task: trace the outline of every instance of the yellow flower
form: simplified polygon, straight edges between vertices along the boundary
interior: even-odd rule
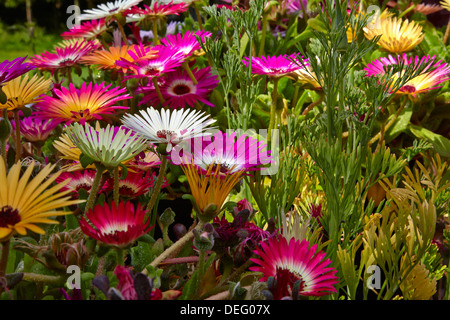
[[[20,178],[22,163],[17,163],[12,166],[7,174],[6,168],[3,158],[0,158],[0,241],[5,241],[15,234],[26,235],[28,229],[39,234],[45,234],[44,230],[35,224],[41,223],[48,224],[56,224],[59,222],[50,217],[70,214],[70,211],[56,210],[71,205],[84,202],[79,200],[70,200],[72,196],[66,196],[71,190],[60,192],[60,189],[64,187],[70,180],[65,181],[51,186],[62,171],[50,175],[56,165],[46,165],[30,182],[30,177],[33,172],[34,163],[30,164]]]
[[[0,109],[15,110],[21,108],[28,104],[34,103],[40,101],[39,97],[43,94],[48,92],[52,83],[51,79],[46,79],[37,75],[35,75],[30,79],[28,74],[26,74],[22,77],[18,77],[8,82],[2,89],[5,94],[7,98],[7,102],[4,104],[0,104]]]
[[[409,51],[413,49],[423,40],[424,36],[422,32],[422,26],[412,21],[404,20],[396,17],[388,16],[380,17],[379,22],[372,27],[368,27],[364,28],[365,35],[369,40],[377,36],[381,35],[378,44],[386,50],[393,53],[401,53]]]
[[[181,166],[184,173],[188,181],[192,195],[201,214],[198,218],[208,223],[220,210],[227,197],[233,188],[239,181],[243,177],[244,171],[234,171],[231,169],[227,170],[228,174],[225,175],[221,174],[220,168],[220,164],[211,164],[207,169],[206,174],[202,173],[195,164],[188,163]]]
[[[67,134],[63,133],[59,138],[60,139],[53,141],[53,145],[61,154],[60,158],[65,160],[69,160],[68,164],[65,165],[61,168],[65,171],[70,171],[68,172],[82,170],[83,168],[79,161],[82,151],[72,143]],[[96,165],[92,164],[86,167],[94,170]]]
[[[441,6],[448,11],[450,11],[450,0],[442,0],[440,3]]]

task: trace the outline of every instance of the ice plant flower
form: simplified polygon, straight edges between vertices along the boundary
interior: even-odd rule
[[[140,3],[143,0],[116,0],[113,2],[101,3],[96,8],[84,10],[84,11],[79,17],[80,20],[92,20],[116,16],[114,15],[122,14],[128,9]]]
[[[290,74],[304,67],[302,65],[298,60],[298,54],[295,53],[288,56],[287,54],[276,56],[269,56],[253,57],[251,63],[252,73],[261,75],[265,75],[277,78],[285,76]],[[250,59],[246,56],[243,61],[244,66],[249,67]],[[302,62],[306,65],[306,61]]]
[[[74,44],[63,47],[59,47],[55,48],[55,52],[51,52],[45,51],[44,53],[36,55],[29,60],[31,64],[32,64],[41,70],[51,71],[53,73],[57,70],[62,69],[69,68],[79,63],[81,58],[94,50],[98,49],[99,43],[95,41],[84,41],[76,41]]]
[[[53,186],[51,186],[61,172],[51,174],[56,165],[47,165],[36,175],[30,180],[34,167],[32,162],[21,175],[22,163],[15,163],[7,173],[5,163],[2,156],[0,158],[0,241],[4,241],[8,239],[16,233],[23,235],[27,235],[27,229],[40,234],[45,234],[45,231],[37,224],[57,224],[58,222],[51,217],[70,214],[70,211],[62,210],[55,210],[82,202],[77,200],[70,200],[70,196],[66,196],[69,192],[60,190],[70,181],[67,180]]]
[[[279,299],[291,295],[295,282],[300,281],[299,294],[306,296],[322,296],[337,292],[334,285],[338,283],[337,270],[331,267],[326,267],[331,263],[331,259],[325,259],[325,253],[321,251],[317,251],[317,244],[311,246],[307,240],[300,241],[293,238],[288,242],[282,235],[270,238],[267,242],[261,242],[261,248],[258,248],[253,252],[260,257],[251,259],[257,266],[249,267],[251,271],[263,272],[263,276],[259,281],[267,281],[269,277],[274,277],[277,282],[274,298]]]
[[[154,186],[156,179],[156,174],[149,171],[138,171],[134,172],[128,172],[125,179],[119,179],[118,183],[119,193],[121,196],[128,197],[137,197],[146,193]],[[114,179],[110,178],[111,179],[107,179],[104,188],[105,192],[113,191],[114,185]],[[163,188],[167,187],[168,185],[167,181],[164,181],[162,187]]]
[[[380,16],[379,22],[379,26],[371,27],[372,28],[365,27],[364,30],[365,36],[370,40],[377,36],[382,35],[378,41],[378,45],[390,52],[399,54],[410,51],[423,41],[424,35],[422,32],[422,26],[413,21],[403,20],[394,16],[388,15]]]
[[[153,78],[161,76],[168,72],[173,71],[182,64],[184,58],[183,53],[174,48],[159,45],[152,48],[157,50],[157,56],[147,57],[142,54],[144,53],[138,53],[134,55],[130,51],[130,54],[134,60],[129,61],[123,58],[117,61],[117,65],[130,70],[132,74],[124,78],[126,79],[131,78]]]
[[[144,139],[135,135],[132,131],[126,128],[107,125],[107,128],[94,128],[87,123],[83,126],[78,123],[75,123],[65,128],[65,131],[74,145],[79,148],[84,155],[89,157],[95,163],[99,163],[108,168],[113,168],[117,167],[122,163],[134,158],[138,154],[145,149],[147,145]]]
[[[79,122],[82,124],[96,120],[104,120],[105,115],[113,114],[116,110],[129,108],[122,106],[114,106],[115,103],[122,100],[131,98],[129,94],[126,94],[126,88],[122,88],[118,87],[110,89],[111,84],[105,85],[105,83],[97,84],[91,83],[87,84],[83,82],[79,90],[70,82],[69,88],[61,87],[61,89],[54,89],[53,91],[56,97],[44,96],[40,102],[36,104],[36,116],[46,119],[52,119],[57,122],[69,124],[73,122]]]
[[[83,168],[79,160],[82,153],[80,149],[73,144],[69,137],[66,133],[62,133],[58,139],[53,142],[53,145],[60,154],[59,158],[68,162],[62,166],[62,170],[70,172],[82,170]],[[95,169],[95,165],[91,164],[85,168]]]
[[[239,171],[242,172],[262,170],[261,165],[269,163],[271,159],[270,151],[265,150],[266,146],[263,142],[244,134],[237,136],[237,132],[226,133],[219,131],[212,136],[212,140],[207,141],[202,137],[193,139],[193,153],[184,152],[182,160],[184,162],[196,163],[199,168],[205,174],[212,165],[214,172],[216,167],[220,167],[219,175],[225,176]]]
[[[123,46],[111,46],[106,49],[97,50],[82,58],[80,63],[91,65],[96,65],[99,69],[108,70],[116,70],[125,73],[128,71],[128,66],[121,66],[116,63],[119,61],[129,61],[129,62],[133,60],[132,56],[134,52],[135,53],[140,52],[142,58],[148,58],[155,57],[155,51],[148,47],[144,49],[140,46],[136,45],[132,45],[128,46],[127,45]]]
[[[368,64],[364,69],[367,73],[367,76],[383,76],[386,72],[386,67],[393,65],[409,65],[414,64],[414,68],[415,70],[425,65],[421,73],[417,76],[410,80],[398,90],[395,94],[404,94],[409,95],[415,98],[418,94],[441,87],[436,85],[438,85],[450,79],[450,66],[441,60],[435,62],[436,58],[435,56],[425,56],[421,58],[417,56],[408,58],[406,54],[397,55],[397,59],[391,55],[387,57],[383,57]],[[393,75],[394,78],[401,77],[401,71]]]
[[[208,127],[217,120],[211,118],[205,113],[201,111],[189,109],[171,110],[161,109],[159,112],[152,107],[150,107],[145,110],[141,110],[137,115],[126,114],[122,120],[124,126],[134,131],[145,138],[150,142],[156,144],[167,144],[166,152],[169,153],[173,146],[186,139],[194,138],[200,136],[206,135],[206,129],[213,129]]]
[[[205,37],[210,37],[212,33],[205,31],[200,31],[194,32],[188,31],[182,35],[178,33],[178,34],[169,35],[160,40],[162,44],[168,47],[172,47],[183,53],[185,58],[189,58],[195,51],[201,50],[201,47],[196,37],[197,36],[201,37],[201,40],[204,41]]]
[[[70,172],[65,172],[61,173],[59,177],[56,180],[57,184],[69,178],[70,182],[61,189],[62,191],[69,190],[73,197],[78,198],[78,193],[80,189],[85,189],[89,193],[91,190],[94,180],[96,171],[91,169],[84,169],[86,170],[81,170]]]
[[[50,88],[52,83],[51,79],[45,79],[44,77],[40,77],[36,74],[30,79],[28,74],[26,74],[22,77],[18,77],[10,81],[4,85],[2,89],[6,96],[7,100],[5,104],[0,104],[0,110],[5,108],[10,111],[22,108],[29,104],[35,103],[41,100],[41,94],[47,93]]]
[[[149,225],[149,220],[144,222],[145,211],[139,203],[136,207],[131,201],[118,203],[112,202],[109,206],[106,202],[104,205],[97,205],[86,213],[86,217],[80,218],[79,222],[81,230],[88,236],[101,242],[107,245],[123,248],[130,246],[140,237],[145,234],[154,227]]]
[[[28,57],[20,57],[11,61],[5,60],[0,63],[0,87],[2,87],[5,83],[14,79],[26,73],[31,70],[35,69],[35,65],[28,63],[23,63]]]
[[[163,106],[167,106],[173,108],[183,108],[187,106],[194,108],[200,102],[201,102],[211,107],[215,106],[208,100],[211,92],[215,89],[219,82],[216,76],[212,75],[210,71],[210,66],[202,69],[193,69],[192,73],[197,81],[196,85],[187,72],[183,69],[179,68],[172,72],[168,73],[162,79],[163,84],[159,86],[160,91],[164,100]],[[138,105],[147,104],[155,105],[159,103],[160,99],[153,85],[147,87],[143,87],[137,92],[145,94]]]
[[[244,171],[227,172],[225,175],[222,175],[220,165],[210,165],[207,169],[206,173],[201,172],[198,168],[196,164],[186,161],[181,166],[182,169],[187,179],[191,191],[192,197],[195,201],[194,206],[200,220],[205,223],[211,221],[220,211],[223,204],[235,185],[240,181],[244,174]]]
[[[83,38],[89,40],[95,39],[102,34],[108,30],[108,27],[104,18],[100,18],[102,19],[87,21],[84,22],[80,25],[75,25],[67,31],[62,33],[61,36],[65,39],[74,39]]]
[[[183,12],[187,11],[188,7],[185,3],[181,3],[175,4],[172,2],[166,4],[155,1],[152,7],[148,6],[144,4],[142,8],[134,7],[126,11],[128,15],[127,22],[136,22],[141,23],[145,21],[151,21],[163,19],[170,15],[178,15]]]
[[[58,122],[51,120],[43,119],[32,116],[23,118],[19,123],[20,131],[23,138],[30,142],[45,142],[53,131],[58,125]],[[14,128],[16,123],[12,122]]]

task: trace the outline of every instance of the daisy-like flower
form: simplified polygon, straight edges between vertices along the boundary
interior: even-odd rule
[[[148,171],[138,171],[136,172],[128,172],[125,179],[119,179],[119,195],[121,196],[134,198],[144,194],[148,192],[154,186],[156,179],[156,173]],[[108,192],[113,191],[114,185],[114,178],[109,178],[111,179],[107,179],[104,187],[104,191]],[[165,180],[161,188],[164,188],[168,186],[167,180]]]
[[[147,150],[142,152],[139,154],[132,160],[128,163],[128,166],[137,170],[146,171],[148,171],[160,165],[161,163],[160,157],[157,155],[155,146],[153,146]]]
[[[132,115],[126,114],[122,121],[124,126],[134,131],[145,138],[150,142],[156,144],[167,144],[166,151],[168,154],[172,149],[173,145],[175,145],[186,139],[194,138],[200,136],[206,135],[206,129],[213,129],[208,127],[217,120],[210,118],[205,112],[190,109],[170,110],[161,109],[159,112],[152,107],[145,110],[141,110],[138,115]]]
[[[36,116],[46,119],[52,119],[56,122],[69,124],[73,122],[79,122],[82,124],[96,120],[100,120],[104,119],[105,115],[113,114],[116,110],[129,108],[122,106],[114,106],[115,103],[122,100],[131,98],[129,94],[126,94],[126,89],[118,87],[110,89],[111,84],[105,86],[105,83],[98,84],[90,83],[89,84],[83,83],[79,90],[70,82],[69,88],[61,87],[61,89],[54,89],[53,92],[57,97],[43,96],[41,101],[36,104]]]
[[[107,168],[113,168],[117,167],[122,163],[131,159],[145,149],[147,145],[145,140],[141,137],[136,136],[132,131],[126,128],[107,125],[107,128],[94,128],[87,124],[83,126],[78,123],[75,123],[65,128],[66,133],[74,145],[80,149],[83,154],[95,162],[101,164]]]
[[[442,0],[441,2],[440,0],[440,5],[445,9],[448,11],[450,11],[450,0]]]
[[[0,63],[0,87],[2,87],[5,83],[10,81],[26,73],[31,70],[35,69],[35,66],[29,63],[23,63],[28,57],[20,57],[11,61],[5,60]]]
[[[327,267],[332,261],[325,258],[325,253],[321,251],[317,251],[317,245],[310,246],[309,242],[305,240],[301,241],[292,238],[288,243],[285,237],[280,236],[278,237],[272,237],[266,242],[261,242],[261,248],[258,248],[253,252],[260,257],[249,259],[259,266],[249,268],[253,271],[262,272],[263,276],[259,281],[267,281],[269,277],[275,277],[277,283],[274,298],[279,299],[291,295],[293,287],[295,282],[300,281],[299,294],[306,296],[322,296],[337,292],[334,285],[338,283],[337,270],[331,267]]]
[[[391,15],[387,15],[383,16],[380,16],[379,22],[379,26],[371,27],[372,28],[365,27],[364,30],[365,36],[370,40],[377,36],[382,35],[378,41],[378,45],[390,52],[399,54],[410,51],[420,44],[424,37],[421,26],[413,21],[403,20]]]
[[[137,239],[151,230],[153,226],[148,226],[150,220],[144,221],[145,211],[139,203],[136,208],[132,201],[117,203],[113,202],[109,205],[105,203],[104,205],[97,205],[86,213],[86,220],[83,216],[79,221],[81,230],[88,236],[101,242],[107,245],[123,248],[132,245]]]
[[[26,140],[30,142],[45,142],[54,129],[59,125],[56,121],[38,118],[34,116],[29,116],[31,117],[26,117],[21,120],[19,124],[21,136]],[[11,123],[14,129],[15,128],[15,124],[13,120]]]
[[[102,34],[108,30],[108,27],[104,18],[96,20],[88,21],[83,22],[81,25],[74,25],[71,29],[67,31],[62,33],[61,36],[65,39],[74,39],[83,38],[89,40],[95,39]]]
[[[131,45],[129,46],[111,46],[106,49],[97,50],[86,56],[81,59],[81,62],[84,64],[95,65],[104,70],[115,70],[120,71],[124,73],[128,71],[128,66],[123,67],[117,64],[118,61],[129,61],[129,62],[133,60],[132,55],[135,56],[139,52],[141,58],[151,58],[156,56],[156,52],[149,47],[144,47],[136,45]]]
[[[305,85],[311,86],[312,88],[316,90],[320,90],[324,86],[320,84],[319,83],[317,77],[317,76],[310,66],[309,65],[305,67],[307,68],[302,68],[295,71],[294,71],[293,75],[295,76],[297,81],[304,84]]]
[[[99,43],[95,41],[78,41],[73,44],[68,46],[55,48],[55,52],[50,52],[46,51],[40,55],[36,55],[29,60],[31,64],[32,64],[41,70],[51,71],[53,73],[57,70],[71,67],[79,63],[80,59],[87,54],[99,48]]]
[[[126,68],[133,73],[129,76],[125,77],[125,79],[132,78],[153,78],[161,76],[168,72],[173,71],[183,63],[184,57],[183,53],[172,47],[156,46],[152,48],[157,50],[157,57],[150,58],[146,57],[141,53],[134,54],[129,52],[133,59],[134,60],[130,61],[123,59],[117,61],[117,65],[121,66],[122,68]]]
[[[97,8],[89,9],[85,10],[79,17],[80,20],[92,20],[104,18],[109,17],[113,17],[116,15],[122,14],[128,9],[140,3],[143,0],[115,0],[114,2],[110,2],[104,3],[99,4]]]
[[[16,233],[23,235],[27,235],[27,229],[40,234],[45,234],[45,231],[37,224],[57,224],[58,222],[51,217],[70,214],[72,212],[63,210],[62,208],[82,202],[77,200],[70,200],[70,196],[66,196],[69,192],[60,190],[70,181],[67,180],[53,186],[51,186],[61,172],[51,174],[56,165],[48,165],[43,168],[30,180],[34,167],[34,163],[31,163],[25,171],[21,174],[22,167],[21,163],[15,163],[10,169],[8,173],[2,156],[0,158],[0,196],[0,241],[4,241],[8,239]]]
[[[196,37],[197,36],[201,37],[202,42],[205,38],[211,36],[211,32],[203,31],[204,30],[195,32],[188,31],[183,35],[179,34],[169,35],[160,40],[162,44],[168,47],[172,47],[183,53],[186,59],[192,55],[196,51],[201,50],[201,47]]]
[[[86,170],[81,170],[70,172],[64,172],[56,179],[56,183],[59,183],[67,179],[71,181],[60,190],[64,191],[68,190],[72,195],[72,196],[76,198],[78,197],[78,193],[80,189],[85,189],[89,193],[91,190],[95,177],[96,171],[91,169],[84,169]],[[100,187],[100,193],[102,190]]]
[[[444,8],[437,4],[432,4],[420,3],[414,8],[414,12],[419,12],[425,15],[429,15],[440,11]]]
[[[22,77],[18,77],[10,81],[4,85],[2,89],[6,96],[7,100],[5,104],[0,104],[0,110],[5,108],[9,111],[19,109],[24,107],[29,104],[38,102],[41,98],[41,96],[49,90],[52,83],[51,79],[45,79],[44,77],[40,77],[36,74],[30,79],[28,74],[26,74]]]
[[[181,27],[182,29],[183,22],[175,21],[171,21],[167,23],[166,30],[166,37],[167,35],[171,35],[182,32],[181,31]],[[145,38],[153,39],[154,38],[152,30],[144,31],[146,30],[139,30],[139,32],[141,39],[145,40]]]
[[[261,75],[265,75],[276,78],[285,76],[290,74],[302,68],[302,64],[298,60],[298,54],[293,54],[289,55],[286,54],[278,56],[269,56],[253,57],[251,63],[252,73]],[[245,57],[243,61],[244,66],[249,67],[249,58]],[[307,61],[304,61],[305,66]]]
[[[178,69],[173,72],[168,73],[163,80],[163,84],[159,87],[162,95],[165,101],[162,105],[174,108],[183,108],[187,105],[194,108],[198,101],[214,108],[214,106],[208,99],[210,94],[219,83],[217,76],[212,75],[210,71],[210,66],[199,70],[197,69],[192,70],[192,74],[197,80],[197,84],[195,84],[187,72],[183,69]],[[155,90],[154,86],[140,88],[139,93],[144,93],[144,96],[139,104],[150,104],[157,105],[160,101],[159,96]]]
[[[71,172],[83,170],[83,167],[79,161],[82,151],[77,147],[73,144],[69,137],[66,133],[62,133],[58,139],[53,142],[53,145],[60,154],[59,156],[61,160],[66,160],[67,163],[62,166],[63,171]],[[95,165],[92,164],[85,167],[91,169],[95,169]]]
[[[204,222],[209,222],[219,213],[223,204],[235,185],[240,181],[244,174],[243,170],[234,172],[228,171],[225,175],[221,174],[221,166],[213,164],[208,167],[206,173],[201,172],[196,164],[186,161],[181,167],[186,177],[199,214],[198,218]]]
[[[395,59],[391,54],[387,57],[383,57],[378,60],[373,61],[363,69],[367,72],[367,76],[373,76],[377,75],[382,76],[386,73],[386,67],[393,65],[409,65],[414,64],[414,70],[416,70],[425,64],[425,66],[421,73],[417,76],[410,80],[398,90],[395,94],[406,94],[416,98],[418,94],[435,89],[440,88],[439,84],[444,82],[450,79],[450,66],[441,60],[435,62],[436,57],[425,56],[421,58],[419,56],[408,58],[406,54],[397,56]],[[402,77],[402,72],[393,75],[394,78]]]
[[[145,21],[152,21],[166,18],[170,15],[178,15],[188,10],[188,5],[184,3],[175,4],[172,2],[166,4],[155,1],[152,8],[144,4],[142,8],[135,7],[130,9],[126,11],[126,15],[128,13],[127,22],[136,22],[141,23]]]
[[[244,134],[237,136],[237,132],[226,133],[219,131],[213,135],[212,140],[205,142],[203,137],[195,138],[193,142],[193,152],[189,154],[184,153],[182,160],[183,162],[196,163],[200,170],[205,174],[212,165],[212,171],[215,171],[216,167],[220,167],[219,174],[223,176],[242,171],[246,172],[251,171],[262,170],[261,165],[270,162],[272,157],[268,154],[271,152],[265,150],[266,146],[263,142]],[[197,147],[203,145],[202,149]]]

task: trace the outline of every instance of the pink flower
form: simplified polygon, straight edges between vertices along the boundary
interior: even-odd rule
[[[131,274],[131,270],[130,270],[123,266],[119,265],[115,267],[114,273],[118,279],[118,283],[117,288],[121,293],[125,301],[126,300],[137,300],[137,294],[134,288],[134,279]]]
[[[199,101],[209,106],[214,107],[214,106],[208,99],[210,94],[219,83],[218,78],[210,73],[210,66],[199,70],[195,68],[192,72],[198,84],[195,84],[189,75],[182,68],[166,74],[161,80],[162,83],[159,88],[165,101],[162,105],[174,108],[183,108],[187,105],[194,108]],[[150,104],[155,105],[160,102],[158,95],[153,85],[142,88],[137,92],[145,94],[139,105],[144,104]]]
[[[179,34],[169,35],[164,38],[160,40],[162,44],[168,47],[172,47],[183,53],[184,57],[187,58],[192,55],[193,52],[202,49],[196,37],[197,36],[201,37],[201,40],[204,41],[205,37],[210,37],[211,33],[206,31],[200,30],[195,33],[188,30],[184,35]]]
[[[339,281],[336,269],[328,266],[332,261],[329,259],[325,259],[325,253],[321,251],[317,251],[317,244],[310,247],[310,243],[306,240],[300,241],[293,238],[288,242],[283,236],[279,235],[278,237],[272,237],[266,242],[261,242],[261,248],[257,248],[254,252],[259,258],[250,258],[257,266],[250,267],[251,271],[263,272],[263,276],[259,281],[267,281],[269,277],[274,277],[277,283],[274,295],[275,300],[291,295],[294,284],[300,280],[299,290],[298,294],[306,296],[322,296],[337,292],[335,286]]]
[[[272,77],[281,77],[289,74],[295,71],[303,68],[302,64],[298,60],[298,53],[288,55],[286,54],[278,56],[270,56],[253,57],[251,63],[252,73],[262,75],[266,75]],[[250,59],[246,56],[243,61],[244,66],[249,67]],[[306,59],[302,62],[306,67]]]
[[[233,208],[233,211],[235,216],[240,212],[245,209],[249,211],[251,215],[252,211],[253,213],[253,208],[250,202],[246,199],[241,199],[243,200],[238,201],[237,206]]]
[[[73,26],[70,30],[62,33],[61,36],[66,39],[72,39],[85,38],[89,40],[95,39],[98,36],[107,31],[108,27],[105,21],[105,18],[100,18],[102,19],[88,21],[84,22],[80,25]]]
[[[11,61],[5,60],[0,63],[0,87],[7,82],[22,75],[35,68],[33,64],[28,63],[24,63],[27,57],[20,57]]]

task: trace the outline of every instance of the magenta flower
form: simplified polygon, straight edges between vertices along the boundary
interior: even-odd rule
[[[62,33],[61,36],[66,39],[73,39],[84,38],[89,40],[93,40],[106,31],[107,31],[108,27],[105,21],[105,18],[100,18],[102,19],[88,21],[84,22],[80,25],[76,25],[68,31]]]
[[[152,48],[153,50],[157,50],[157,57],[146,57],[143,52],[139,52],[135,53],[130,51],[128,52],[133,60],[131,61],[122,58],[115,63],[121,67],[130,69],[133,74],[129,76],[125,77],[125,79],[134,78],[152,78],[161,76],[168,72],[173,71],[182,64],[184,58],[183,53],[174,48],[160,45]]]
[[[159,87],[162,95],[165,101],[162,105],[174,108],[183,108],[187,105],[191,107],[195,107],[198,101],[214,108],[214,106],[208,99],[210,94],[219,83],[218,78],[210,73],[210,66],[199,70],[197,69],[192,70],[193,75],[197,81],[196,85],[184,69],[179,69],[169,73],[161,79],[162,84]],[[139,93],[144,93],[144,97],[138,105],[145,104],[157,105],[160,101],[157,93],[153,85],[139,89]]]
[[[23,63],[28,57],[20,57],[11,61],[5,60],[0,63],[0,87],[7,82],[22,75],[35,68],[35,66],[29,63]]]
[[[132,98],[126,92],[126,88],[122,88],[118,87],[108,90],[111,84],[105,86],[105,83],[98,84],[88,83],[90,84],[83,83],[79,90],[71,83],[68,88],[63,87],[59,90],[54,88],[53,92],[56,97],[44,96],[40,102],[36,104],[36,116],[46,119],[52,119],[56,122],[69,124],[73,122],[78,122],[82,124],[96,120],[106,120],[105,115],[113,114],[117,109],[129,109],[124,106],[114,106],[115,103],[122,100]]]
[[[137,197],[146,193],[153,187],[156,181],[157,177],[155,172],[151,173],[150,171],[141,171],[133,172],[129,171],[125,179],[119,179],[119,195],[126,197]],[[104,191],[108,192],[113,191],[114,185],[114,180],[115,179],[111,178],[105,181]],[[161,187],[162,189],[168,186],[168,182],[165,178]]]
[[[289,242],[280,235],[277,237],[272,237],[266,242],[261,242],[261,248],[257,248],[254,252],[259,258],[250,258],[257,266],[250,267],[251,271],[263,272],[263,276],[259,281],[267,281],[269,277],[274,277],[277,282],[276,291],[274,295],[275,300],[291,295],[295,282],[300,281],[299,295],[308,296],[322,296],[337,292],[334,286],[340,281],[336,275],[337,271],[334,267],[326,267],[331,263],[331,259],[325,259],[325,253],[321,251],[317,251],[317,245],[310,246],[309,242],[305,240],[301,241],[291,238]]]
[[[85,189],[89,193],[92,187],[95,178],[96,170],[86,169],[81,171],[65,172],[61,173],[56,180],[57,183],[60,183],[68,179],[71,181],[60,190],[63,191],[70,190],[70,192],[74,198],[78,198],[78,193],[80,189]],[[99,194],[103,191],[101,187],[99,189]]]
[[[100,44],[96,42],[92,41],[86,41],[78,41],[72,44],[65,47],[58,47],[54,50],[57,52],[51,53],[46,51],[40,55],[36,55],[30,59],[30,63],[37,67],[41,70],[45,70],[50,71],[53,73],[57,70],[63,68],[71,67],[78,63],[82,57],[91,52],[99,48]]]
[[[213,135],[213,140],[207,141],[206,137],[198,137],[193,139],[191,143],[191,148],[192,152],[183,152],[183,158],[178,159],[171,156],[171,162],[180,160],[184,163],[194,163],[198,166],[200,170],[206,173],[211,165],[216,166],[220,165],[220,174],[225,176],[240,171],[251,171],[262,170],[261,165],[269,163],[271,160],[270,151],[265,150],[266,146],[263,142],[244,134],[237,136],[236,132],[226,133],[219,131]]]
[[[174,5],[172,1],[166,4],[155,1],[153,7],[150,7],[144,4],[142,8],[136,6],[129,9],[125,11],[125,14],[128,15],[127,22],[133,22],[135,21],[140,22],[146,20],[156,20],[165,18],[170,15],[178,15],[188,9],[188,5],[183,2]]]
[[[206,37],[211,37],[211,33],[206,31],[201,30],[196,32],[187,31],[184,35],[179,34],[169,35],[164,38],[160,40],[162,44],[168,47],[172,47],[183,53],[186,59],[190,56],[196,51],[202,49],[196,37],[196,35],[200,37],[203,42]]]
[[[420,93],[439,88],[442,87],[437,85],[450,79],[450,69],[449,65],[441,60],[435,62],[437,56],[425,56],[421,58],[417,56],[408,58],[406,54],[404,53],[394,58],[391,54],[387,57],[383,57],[368,64],[364,69],[367,73],[367,76],[382,76],[386,74],[387,67],[392,65],[409,65],[414,64],[414,69],[416,70],[423,65],[425,65],[423,71],[417,76],[410,80],[399,89],[395,94],[406,94],[415,97]],[[393,75],[393,80],[395,81],[399,77],[403,76],[401,71]]]
[[[58,125],[59,123],[56,121],[39,118],[34,116],[30,116],[22,119],[19,123],[20,131],[22,135],[27,141],[31,142],[46,141],[49,136],[52,132]],[[11,123],[14,129],[15,128],[15,124],[13,120]]]
[[[262,75],[266,75],[272,77],[281,77],[303,68],[302,63],[298,59],[298,53],[288,55],[286,54],[278,56],[270,56],[253,57],[251,64],[252,69],[252,73]],[[242,61],[245,66],[249,67],[249,58],[245,57],[243,61]],[[303,64],[306,66],[307,65],[306,60],[303,60]]]
[[[117,206],[114,201],[109,205],[105,203],[104,205],[97,205],[86,213],[87,221],[84,216],[80,218],[79,222],[81,230],[88,236],[105,244],[122,248],[130,246],[140,237],[152,229],[153,226],[148,227],[150,220],[144,221],[145,211],[139,203],[136,208],[132,202],[120,202]]]

